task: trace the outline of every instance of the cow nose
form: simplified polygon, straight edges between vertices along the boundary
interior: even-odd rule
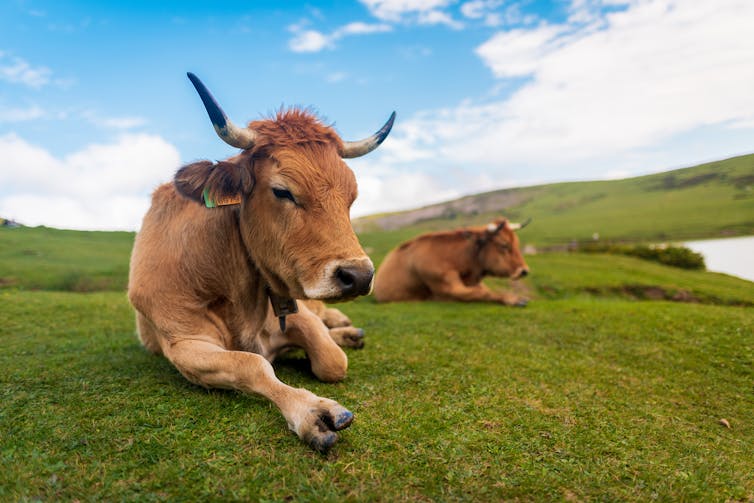
[[[335,276],[336,282],[341,290],[344,297],[353,297],[361,295],[365,295],[370,292],[372,280],[374,272],[373,268],[368,268],[352,266],[341,266],[336,269]]]
[[[521,278],[526,277],[529,273],[528,269],[522,269],[519,276]]]

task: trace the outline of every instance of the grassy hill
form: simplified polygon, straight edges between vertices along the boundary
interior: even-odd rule
[[[751,282],[709,272],[680,270],[626,256],[548,253],[527,257],[533,275],[512,285],[502,280],[489,281],[492,288],[513,288],[535,299],[525,310],[485,304],[413,303],[378,305],[369,297],[338,306],[368,333],[364,350],[349,350],[349,375],[343,383],[323,384],[314,379],[304,354],[297,351],[274,364],[282,381],[337,400],[355,412],[355,423],[326,457],[313,452],[288,431],[278,411],[262,398],[192,386],[165,359],[146,353],[136,341],[132,311],[124,294],[133,233],[82,232],[37,228],[0,228],[0,483],[0,501],[59,500],[151,501],[180,500],[351,501],[497,501],[505,500],[754,501],[754,423],[750,420],[754,404],[754,289]],[[616,222],[614,239],[652,240],[660,235],[698,237],[750,231],[752,156],[726,161],[713,178],[705,167],[623,181],[544,186],[540,196],[518,200],[519,218],[530,214],[536,221],[521,236],[538,244],[557,244],[595,232],[593,222]],[[394,245],[422,230],[489,219],[491,210],[415,222],[390,230],[363,231],[359,236],[377,264]]]
[[[17,287],[29,289],[76,291],[125,290],[127,283],[129,257],[135,233],[123,232],[93,232],[62,230],[43,227],[32,227],[6,228],[0,227],[0,288]]]
[[[592,239],[593,233],[598,233],[601,239],[623,241],[651,241],[680,240],[754,234],[754,154],[688,168],[623,180],[561,183],[488,192],[414,210],[361,218],[355,221],[355,227],[363,234],[388,231],[402,238],[427,231],[487,222],[501,214],[515,220],[533,219],[531,226],[524,231],[526,242],[540,246],[555,245]]]

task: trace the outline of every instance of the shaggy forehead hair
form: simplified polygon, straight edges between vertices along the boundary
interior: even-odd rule
[[[323,124],[321,120],[312,111],[295,108],[284,110],[279,110],[274,118],[259,120],[249,123],[248,127],[261,135],[253,150],[257,152],[269,151],[270,148],[287,148],[305,145],[319,144],[324,146],[331,145],[339,151],[344,147],[341,139],[332,127]]]

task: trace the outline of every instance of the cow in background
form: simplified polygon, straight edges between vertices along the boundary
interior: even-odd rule
[[[400,245],[386,256],[375,277],[374,294],[377,302],[432,300],[463,301],[487,301],[516,306],[526,306],[527,300],[512,293],[491,291],[480,282],[486,276],[505,277],[516,279],[527,276],[529,269],[520,251],[518,238],[514,231],[526,225],[511,223],[501,217],[486,226],[424,234]]]
[[[374,268],[350,226],[349,209],[357,194],[356,179],[342,159],[361,156],[375,149],[391,131],[395,113],[377,133],[363,140],[347,143],[310,113],[297,109],[279,112],[274,119],[260,120],[241,128],[231,123],[210,93],[194,74],[189,75],[220,138],[242,152],[222,162],[199,161],[180,168],[171,183],[157,188],[134,245],[130,266],[128,296],[137,313],[137,332],[146,349],[165,356],[189,381],[206,387],[235,389],[264,396],[279,407],[291,430],[314,449],[325,453],[337,440],[336,432],[350,426],[354,414],[336,402],[279,382],[270,363],[281,353],[295,346],[306,350],[314,375],[324,382],[340,381],[346,375],[347,357],[338,344],[356,346],[356,342],[331,331],[306,305],[294,299],[345,300],[371,292]]]

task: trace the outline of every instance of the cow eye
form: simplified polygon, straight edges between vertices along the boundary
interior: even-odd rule
[[[278,188],[273,188],[272,190],[274,195],[279,199],[287,199],[293,202],[293,203],[297,203],[294,197],[290,191],[286,189]]]

